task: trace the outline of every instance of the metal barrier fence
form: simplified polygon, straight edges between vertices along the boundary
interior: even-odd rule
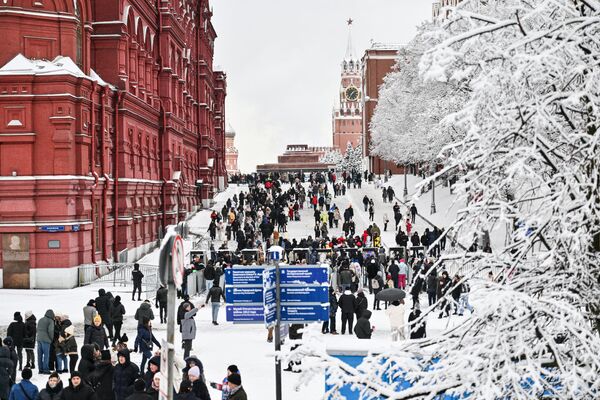
[[[123,287],[132,286],[132,279],[133,263],[115,263],[113,264],[83,265],[79,267],[79,286],[83,286],[93,284],[100,284],[109,285],[113,287]],[[156,291],[160,285],[158,273],[158,266],[150,264],[139,264],[140,270],[144,276],[142,283],[142,291],[145,293]]]

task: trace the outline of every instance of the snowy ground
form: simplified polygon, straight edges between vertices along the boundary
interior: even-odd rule
[[[266,341],[267,330],[261,325],[236,325],[226,322],[223,307],[220,314],[218,326],[212,326],[209,307],[200,310],[196,319],[198,332],[192,353],[198,356],[204,363],[207,380],[221,381],[229,364],[237,364],[241,370],[244,387],[251,398],[266,400],[275,399],[273,344]],[[32,310],[39,320],[48,308],[67,315],[76,324],[79,346],[82,342],[83,307],[90,298],[95,298],[100,285],[94,285],[68,290],[2,290],[2,300],[0,304],[0,336],[4,337],[6,328],[14,312]],[[387,232],[382,233],[385,245],[394,245],[393,219],[392,204],[383,203],[380,190],[374,188],[374,184],[364,184],[362,189],[350,189],[345,196],[333,200],[343,211],[351,201],[356,211],[357,232],[361,232],[369,223],[367,213],[363,212],[362,199],[365,193],[376,201],[375,222],[383,229],[383,213],[387,213],[391,220]],[[338,347],[362,349],[391,342],[389,324],[383,311],[375,311],[371,320],[376,329],[371,341],[358,340],[352,335],[322,335],[327,347]],[[449,195],[449,189],[440,187],[436,194],[438,213],[430,216],[430,194],[426,194],[416,203],[420,213],[433,222],[444,227],[455,217],[457,206],[452,207],[453,197]],[[319,399],[324,392],[324,379],[316,379],[296,391],[297,375],[284,371],[283,380],[284,399],[289,400]],[[128,288],[104,286],[106,290],[122,297],[127,313],[123,329],[129,336],[131,348],[135,337],[137,322],[132,317],[140,303],[131,301]],[[313,220],[311,209],[304,209],[301,221],[289,223],[288,238],[312,236]],[[433,335],[458,323],[461,317],[439,320],[434,315],[428,322],[428,335]],[[201,211],[190,222],[192,230],[206,232],[210,218],[210,211]],[[220,209],[227,198],[246,188],[231,184],[227,191],[218,195],[214,209]],[[402,197],[403,176],[395,176],[387,184],[393,185],[398,197]],[[166,337],[166,326],[159,324],[155,308],[154,334],[160,339]],[[418,218],[414,228],[421,233],[428,226],[422,219]],[[158,256],[154,253],[145,257],[142,262],[155,263]],[[420,180],[409,175],[409,192],[414,193],[413,185]],[[34,382],[43,385],[47,377],[34,375]],[[221,395],[211,389],[211,396],[218,399]],[[196,303],[204,302],[204,298],[197,297],[192,300]],[[140,362],[141,356],[137,353],[133,358],[136,362]],[[369,295],[369,307],[372,308],[373,297]],[[340,234],[341,228],[329,233]],[[338,313],[338,332],[341,326]],[[420,304],[425,304],[426,299],[422,299]]]

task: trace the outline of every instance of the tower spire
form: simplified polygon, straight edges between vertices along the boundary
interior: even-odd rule
[[[354,49],[352,41],[352,26],[353,22],[354,22],[352,18],[350,18],[345,22],[347,22],[348,28],[348,36],[346,52],[344,59],[347,60],[351,60],[355,58],[354,55]]]

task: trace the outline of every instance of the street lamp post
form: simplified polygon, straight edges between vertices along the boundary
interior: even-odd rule
[[[433,179],[432,182],[432,196],[431,209],[430,214],[434,214],[436,213],[435,194],[435,179]],[[435,175],[435,165],[433,168],[433,175]]]
[[[407,184],[407,165],[404,165],[404,187],[403,194],[405,201],[408,195]]]

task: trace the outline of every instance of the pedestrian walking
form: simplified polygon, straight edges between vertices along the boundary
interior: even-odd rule
[[[100,315],[96,315],[93,320],[93,324],[85,333],[84,340],[84,344],[95,344],[101,350],[107,349],[109,346],[108,338],[104,327],[102,323],[102,319]]]
[[[142,326],[144,319],[146,319],[150,321],[154,320],[154,315],[149,301],[145,300],[136,311],[134,318],[134,319],[138,321],[138,326]]]
[[[138,301],[141,301],[142,279],[143,281],[144,275],[139,269],[139,264],[135,262],[134,266],[134,270],[132,272],[133,289],[132,294],[132,300],[135,301],[135,296],[136,290],[138,293]]]
[[[111,305],[111,310],[110,314],[112,322],[114,329],[114,333],[112,343],[113,347],[114,345],[121,340],[121,330],[123,323],[123,316],[125,315],[126,311],[123,304],[121,302],[121,298],[118,294]]]
[[[383,216],[384,231],[387,231],[387,227],[389,222],[389,218],[387,213],[384,213]]]
[[[159,309],[160,324],[167,322],[167,315],[168,293],[168,289],[164,285],[160,285],[162,286],[156,291],[155,307]]]
[[[377,299],[377,294],[382,291],[384,287],[383,274],[381,271],[378,271],[376,277],[372,279],[372,283],[371,284],[375,298],[373,306],[373,310],[380,310],[380,300]]]
[[[62,395],[63,388],[63,384],[58,373],[53,372],[48,378],[45,388],[40,391],[37,400],[60,400]]]
[[[35,349],[37,328],[37,324],[35,315],[30,311],[26,311],[24,315],[25,319],[25,328],[24,335],[23,344],[26,354],[27,359],[25,368],[35,369]]]
[[[405,321],[404,323],[405,309],[404,300],[400,299],[392,302],[388,309],[386,310],[386,314],[390,320],[390,324],[392,335],[392,341],[404,340],[406,339],[405,332]]]
[[[114,372],[115,368],[112,364],[111,359],[111,354],[109,350],[102,350],[101,353],[100,359],[96,364],[94,372],[90,376],[90,385],[95,392],[97,399],[108,400],[115,400],[115,397],[113,388]]]
[[[129,350],[125,349],[117,352],[117,363],[113,372],[113,381],[112,385],[114,393],[115,400],[124,400],[133,393],[134,384],[139,377],[140,379],[140,370],[137,365],[132,362],[131,363]]]
[[[226,301],[224,293],[222,289],[219,285],[219,281],[215,279],[214,284],[209,291],[206,298],[205,304],[208,304],[209,300],[211,301],[212,315],[212,321],[213,325],[218,325],[217,318],[218,320],[218,315],[220,307],[220,299],[222,298],[224,303]]]
[[[415,204],[413,203],[410,208],[412,222],[413,224],[416,223],[417,208]]]
[[[222,400],[229,400],[231,392],[230,388],[228,384],[228,379],[232,374],[236,374],[241,375],[237,365],[228,365],[226,372],[226,376],[221,383],[209,382],[211,387],[222,392]]]
[[[20,372],[23,368],[23,343],[25,335],[25,324],[21,315],[20,312],[16,311],[13,316],[14,321],[10,323],[7,329],[6,336],[12,338],[14,347],[16,351],[18,359],[18,368]]]
[[[198,366],[193,366],[195,367],[190,368],[187,373],[189,381],[192,383],[192,391],[196,397],[200,400],[210,400],[210,396],[206,385],[201,377],[200,370]],[[228,399],[231,400],[231,397]]]
[[[50,348],[54,338],[55,316],[53,310],[49,309],[38,323],[36,333],[38,350],[38,365],[40,374],[50,374],[49,366]]]
[[[356,297],[354,301],[354,311],[356,315],[356,320],[358,320],[368,308],[368,301],[362,289],[358,289],[358,291]]]
[[[336,315],[338,308],[338,301],[333,286],[329,286],[329,302],[330,306],[329,315],[329,320],[324,322],[322,328],[322,333],[338,334],[336,328]]]
[[[112,323],[110,318],[111,304],[111,299],[104,289],[99,289],[98,292],[99,296],[95,300],[96,309],[101,318],[102,324],[107,328],[108,332],[108,337],[112,340],[113,334],[113,330]]]
[[[370,318],[372,314],[370,310],[365,310],[361,316],[357,321],[356,325],[354,328],[354,332],[359,339],[370,339],[373,331],[374,330],[371,326],[370,322]]]
[[[426,290],[428,295],[428,303],[430,307],[435,304],[437,300],[438,280],[437,272],[435,268],[433,270],[428,272],[427,277],[427,286]]]
[[[143,371],[147,360],[151,358],[152,354],[153,344],[155,344],[160,348],[160,344],[153,334],[152,329],[151,321],[145,317],[142,321],[142,325],[138,325],[137,335],[134,346],[134,351],[138,351],[142,353],[142,359],[139,370]]]
[[[33,384],[30,380],[32,377],[32,370],[26,368],[21,372],[21,376],[22,380],[18,384],[14,384],[8,397],[9,400],[32,400],[38,398],[39,391],[37,386]]]
[[[0,346],[0,400],[8,400],[12,384],[14,381],[12,374],[12,371],[14,367],[14,364],[10,356],[10,352],[8,348]]]
[[[409,268],[404,259],[400,259],[400,261],[398,265],[398,283],[397,287],[402,289],[405,290],[406,288],[407,279]]]
[[[408,319],[408,323],[410,335],[410,339],[420,339],[426,337],[426,323],[424,319],[418,322],[417,322],[421,317],[422,314],[419,307],[415,306],[409,315]]]
[[[348,330],[348,334],[352,334],[353,330],[353,325],[355,306],[355,297],[348,288],[343,293],[338,300],[338,305],[341,310],[341,325],[342,323],[341,333],[342,335],[346,333],[346,327]]]
[[[196,336],[196,324],[194,318],[198,311],[197,307],[192,308],[191,303],[185,303],[184,308],[185,312],[183,320],[181,322],[182,343],[182,347],[184,350],[184,359],[188,358],[191,350],[193,341]]]
[[[66,357],[69,356],[69,368],[68,372],[70,373],[74,372],[77,364],[78,358],[78,352],[77,343],[74,335],[75,331],[75,325],[70,325],[65,328],[63,332],[59,337],[59,352],[64,355],[65,359],[63,371],[56,371],[59,372],[67,372],[66,365]]]
[[[64,388],[61,396],[61,400],[96,400],[96,397],[94,391],[87,383],[82,380],[80,373],[77,371],[71,374],[70,383],[68,387]]]

